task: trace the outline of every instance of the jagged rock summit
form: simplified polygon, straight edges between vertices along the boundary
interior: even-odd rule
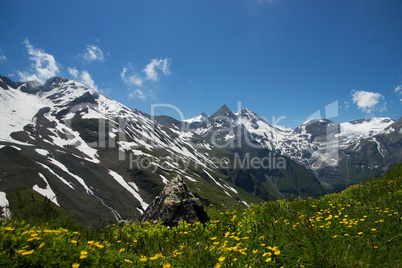
[[[141,217],[141,222],[161,220],[163,225],[168,226],[176,226],[181,221],[185,221],[189,223],[199,222],[203,223],[207,222],[209,218],[198,198],[195,197],[188,189],[183,179],[177,174],[165,187],[159,196],[156,197]]]

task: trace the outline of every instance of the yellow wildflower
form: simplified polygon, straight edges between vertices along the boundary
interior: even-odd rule
[[[34,249],[33,249],[29,251],[22,252],[21,255],[23,255],[23,256],[32,254],[34,251]]]
[[[164,256],[160,253],[155,254],[152,258],[151,256],[150,260],[155,260],[160,258],[164,258]]]
[[[94,244],[97,248],[102,249],[104,247],[101,243],[100,245],[100,242],[97,242]]]
[[[72,268],[77,268],[81,265],[77,263],[73,263],[72,266]]]
[[[124,259],[124,261],[131,264],[132,262],[132,261],[128,259]]]
[[[84,250],[80,252],[81,256],[80,255],[80,259],[85,259],[87,256],[88,252]]]
[[[221,262],[223,262],[226,258],[227,257],[221,256],[218,260]]]

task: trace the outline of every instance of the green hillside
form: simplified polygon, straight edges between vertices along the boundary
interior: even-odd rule
[[[10,221],[0,222],[0,266],[9,267],[55,267],[102,267],[106,266],[119,267],[248,267],[398,267],[402,265],[402,205],[402,163],[384,176],[368,180],[361,184],[350,187],[338,194],[330,194],[318,199],[307,198],[302,200],[267,202],[242,210],[222,205],[208,207],[207,212],[211,218],[210,222],[204,225],[183,223],[173,228],[167,228],[161,225],[133,223],[122,226],[111,225],[100,231],[88,230],[73,224],[58,228],[53,225],[51,219],[46,222],[38,221],[30,224],[16,217]]]

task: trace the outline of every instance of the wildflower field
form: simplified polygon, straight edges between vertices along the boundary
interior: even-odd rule
[[[319,199],[281,200],[263,203],[243,210],[227,207],[221,204],[214,204],[205,209],[212,219],[206,225],[182,223],[173,228],[157,225],[135,223],[123,226],[111,225],[101,230],[89,230],[73,224],[69,225],[59,223],[59,227],[50,221],[29,222],[16,219],[0,223],[0,267],[7,267],[131,267],[320,267],[402,267],[402,164],[384,176],[368,180],[364,183],[352,186],[341,193],[327,195]]]

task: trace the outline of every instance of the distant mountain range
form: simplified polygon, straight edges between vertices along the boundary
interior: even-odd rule
[[[287,197],[317,196],[332,191],[339,191],[350,185],[380,174],[402,161],[402,118],[396,121],[391,118],[373,118],[338,124],[326,119],[311,120],[293,130],[278,126],[273,126],[247,108],[235,113],[224,105],[210,117],[205,114],[181,122],[167,116],[152,116],[127,107],[94,91],[75,81],[55,77],[42,84],[31,82],[15,82],[5,76],[0,76],[0,160],[0,205],[3,209],[3,214],[17,205],[10,201],[8,197],[19,191],[29,189],[49,198],[54,204],[63,208],[82,223],[96,227],[124,219],[136,219],[173,176],[179,174],[184,178],[191,192],[205,204],[222,203],[245,206],[265,200]]]

